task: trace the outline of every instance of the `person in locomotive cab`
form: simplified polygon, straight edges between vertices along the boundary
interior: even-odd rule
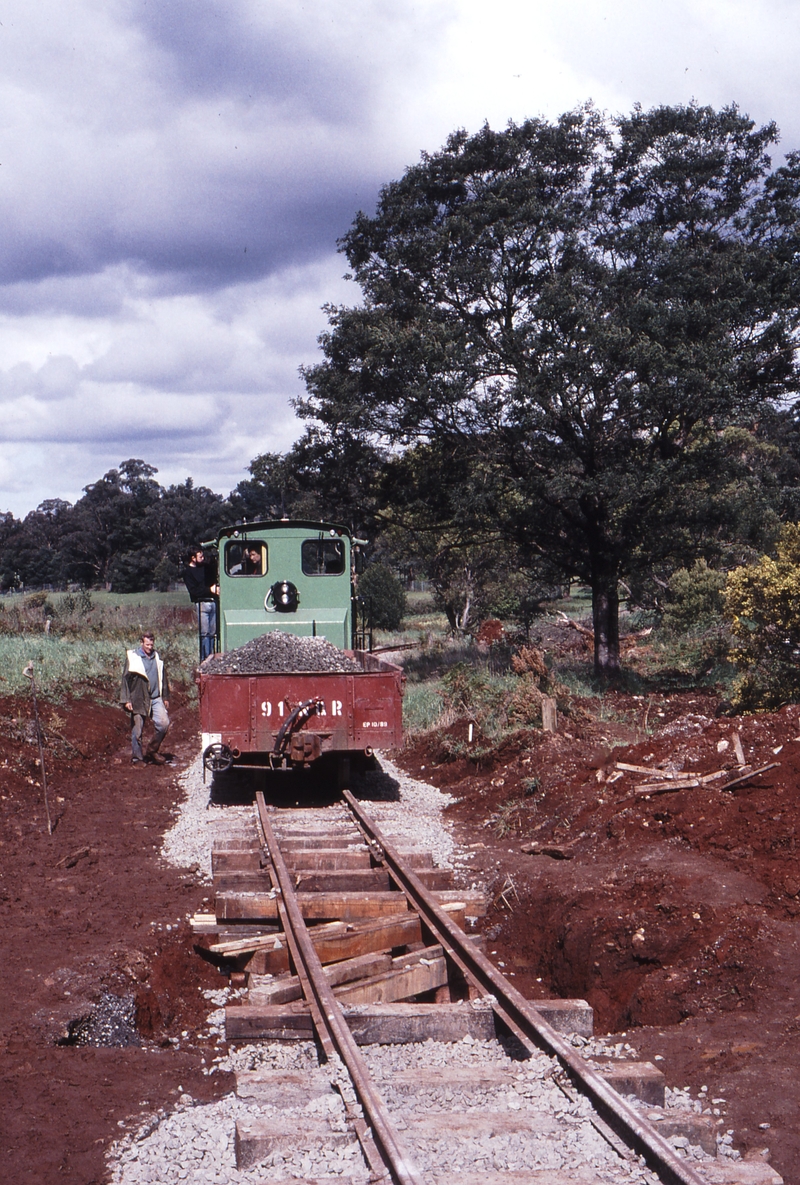
[[[232,576],[259,576],[263,574],[261,545],[244,543],[239,560],[228,568],[228,574]],[[232,550],[231,554],[235,557],[236,551]]]
[[[260,547],[255,545],[245,546],[242,564],[242,568],[243,574],[250,575],[262,575],[262,555]]]
[[[217,627],[216,616],[216,598],[219,593],[219,587],[216,581],[216,568],[206,561],[202,547],[195,545],[190,554],[188,564],[181,574],[192,601],[197,606],[201,662],[213,652]]]
[[[166,671],[162,660],[155,649],[154,635],[147,630],[142,634],[140,647],[127,650],[121,684],[120,701],[131,716],[132,765],[146,761],[161,765],[166,764],[167,758],[158,751],[170,726],[168,711],[169,705],[169,691]],[[145,753],[142,748],[142,737],[145,721],[149,718],[153,720],[154,732]]]

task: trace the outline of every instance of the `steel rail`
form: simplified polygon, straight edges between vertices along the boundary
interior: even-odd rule
[[[396,1185],[425,1185],[400,1138],[387,1117],[385,1104],[373,1082],[367,1066],[352,1035],[311,940],[297,900],[291,877],[267,812],[263,791],[256,794],[258,817],[278,884],[285,920],[286,937],[293,942],[295,967],[308,1000],[324,1049],[326,1041],[332,1044],[347,1069],[381,1155]]]
[[[605,1122],[657,1172],[666,1185],[704,1185],[702,1179],[675,1151],[662,1136],[595,1071],[589,1067],[570,1045],[548,1024],[536,1009],[495,967],[440,907],[418,877],[404,866],[397,852],[348,790],[343,790],[343,796],[364,835],[412,906],[421,916],[436,940],[473,983],[491,997],[491,1007],[514,1034],[557,1057],[576,1087],[590,1098]]]
[[[308,1004],[313,1023],[326,1060],[331,1061],[337,1051],[328,1031],[302,960],[298,944],[280,890],[280,886],[275,867],[270,864],[270,878],[279,895],[277,901],[278,916],[303,994]],[[348,1098],[341,1091],[346,1117],[357,1137],[370,1170],[370,1185],[389,1180],[390,1175],[385,1162],[362,1115],[357,1112]],[[263,848],[270,848],[260,812],[255,817]]]

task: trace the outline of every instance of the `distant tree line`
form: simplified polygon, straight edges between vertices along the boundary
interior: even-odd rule
[[[162,486],[156,479],[157,469],[141,459],[128,459],[86,487],[74,505],[62,499],[48,499],[19,521],[10,513],[0,514],[0,588],[5,590],[68,586],[107,587],[119,592],[140,592],[154,587],[164,589],[178,579],[192,545],[215,537],[221,527],[236,522],[287,517],[334,521],[350,528],[356,536],[373,538],[380,529],[378,514],[384,457],[344,435],[333,441],[312,427],[287,454],[259,454],[248,466],[249,476],[225,497],[193,482],[191,476],[179,485]],[[374,554],[386,556],[379,545]]]

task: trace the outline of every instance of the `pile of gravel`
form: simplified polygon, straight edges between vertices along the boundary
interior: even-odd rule
[[[74,1020],[68,1025],[68,1036],[61,1042],[68,1045],[102,1047],[124,1047],[141,1044],[135,1026],[135,1004],[132,996],[119,997],[104,992],[99,1002],[88,1014]]]
[[[320,672],[343,673],[358,673],[362,670],[359,664],[323,638],[301,637],[276,630],[272,630],[236,649],[220,654],[209,656],[202,665],[203,673],[212,674],[316,673]]]

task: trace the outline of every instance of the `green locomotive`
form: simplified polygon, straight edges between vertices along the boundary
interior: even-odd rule
[[[325,670],[270,666],[244,672],[209,658],[199,666],[198,676],[204,767],[211,771],[308,767],[324,756],[338,757],[340,782],[353,754],[371,755],[374,748],[393,748],[402,744],[402,698],[405,679],[401,669],[356,646],[358,618],[354,588],[355,571],[360,565],[362,543],[341,526],[301,520],[279,520],[241,524],[221,530],[216,540],[219,562],[219,595],[217,650],[223,654],[237,650],[276,630],[300,638],[321,638],[344,653],[349,662]]]

